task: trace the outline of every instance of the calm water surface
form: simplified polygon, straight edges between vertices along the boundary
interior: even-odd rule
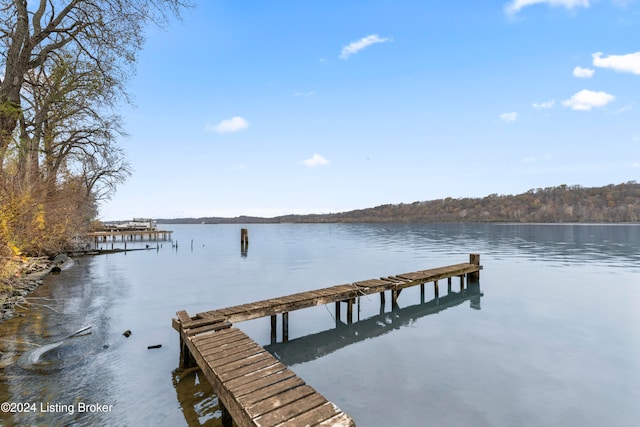
[[[0,401],[35,404],[35,412],[14,414],[0,413],[0,425],[173,426],[220,425],[216,397],[197,374],[179,375],[177,334],[171,327],[171,318],[182,308],[192,313],[318,288],[467,261],[469,252],[481,253],[480,295],[457,295],[457,278],[450,296],[446,285],[440,284],[440,301],[450,301],[445,310],[431,302],[420,305],[419,289],[405,289],[399,299],[400,309],[391,313],[388,299],[382,315],[378,295],[361,298],[357,314],[362,322],[336,330],[332,304],[290,313],[290,343],[269,345],[269,318],[236,324],[279,357],[312,386],[365,426],[637,426],[640,413],[640,225],[249,225],[250,244],[247,254],[240,254],[240,225],[175,225],[173,242],[165,242],[156,250],[82,258],[59,275],[48,277],[44,286],[30,296],[31,308],[25,315],[0,324]],[[85,325],[92,325],[92,334],[67,340],[33,364],[25,360],[34,348],[59,341]],[[106,412],[78,412],[80,403],[105,405]],[[427,301],[434,297],[431,287],[427,286]],[[121,335],[125,330],[133,331],[129,339]],[[146,348],[161,343],[159,350]]]

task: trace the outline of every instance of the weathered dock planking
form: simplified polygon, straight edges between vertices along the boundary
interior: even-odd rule
[[[397,308],[397,298],[404,288],[421,285],[421,299],[424,300],[424,285],[433,281],[434,293],[438,299],[438,281],[446,278],[451,292],[451,277],[460,277],[460,292],[464,291],[464,276],[477,282],[481,268],[479,254],[470,254],[470,262],[346,284],[199,313],[192,317],[184,311],[177,312],[178,319],[173,319],[172,325],[180,334],[180,365],[184,368],[197,364],[213,387],[219,399],[223,415],[223,425],[231,426],[231,418],[240,426],[356,426],[351,418],[318,393],[262,347],[232,325],[231,323],[271,316],[271,344],[276,342],[276,314],[282,314],[283,326],[283,342],[288,341],[288,312],[334,302],[336,306],[336,323],[340,322],[340,303],[347,302],[347,323],[352,323],[353,305],[357,297],[379,293],[384,308],[386,290],[391,292],[392,306]]]
[[[284,426],[356,426],[352,419],[301,379],[262,347],[238,329],[223,321],[206,325],[196,320],[192,322],[186,312],[177,312],[182,323],[181,340],[216,392],[223,408],[223,425],[231,425],[230,420],[224,418],[227,411],[238,426],[259,426],[263,427]],[[207,332],[199,332],[207,328]]]

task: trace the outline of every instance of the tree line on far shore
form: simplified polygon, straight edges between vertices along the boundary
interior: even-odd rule
[[[270,218],[249,217],[223,218],[216,217],[169,219],[158,220],[159,223],[337,223],[430,222],[495,222],[550,223],[634,223],[640,222],[640,184],[631,181],[623,184],[587,188],[577,185],[570,186],[566,185],[534,189],[518,195],[504,195],[492,194],[482,198],[447,198],[428,201],[417,201],[412,203],[388,204],[370,208],[338,213],[303,215],[287,215]]]

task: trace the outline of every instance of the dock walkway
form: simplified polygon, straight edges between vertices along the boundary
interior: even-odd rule
[[[222,405],[238,426],[259,426],[263,427],[284,426],[356,426],[352,419],[301,379],[272,355],[241,331],[225,322],[220,322],[218,330],[205,333],[194,333],[195,328],[186,333],[185,342],[193,358],[215,390]],[[179,316],[189,325],[187,312],[179,312]]]
[[[173,327],[180,333],[181,349],[180,362],[182,367],[193,366],[194,362],[200,367],[218,395],[223,414],[223,425],[231,425],[230,419],[225,423],[225,416],[232,417],[238,426],[356,426],[351,418],[318,393],[268,352],[237,328],[233,327],[231,323],[271,316],[271,344],[276,341],[276,315],[282,314],[283,326],[283,342],[288,341],[288,312],[330,303],[336,303],[336,322],[340,321],[340,303],[347,303],[347,323],[352,323],[353,305],[357,297],[379,293],[384,306],[386,290],[391,292],[392,306],[396,307],[399,294],[404,288],[421,285],[421,299],[424,299],[424,285],[433,281],[434,293],[438,297],[438,281],[446,278],[451,291],[451,277],[460,277],[460,291],[464,290],[465,275],[478,280],[480,270],[479,255],[471,253],[470,262],[346,284],[199,313],[192,317],[185,311],[177,312],[178,319],[173,319]]]

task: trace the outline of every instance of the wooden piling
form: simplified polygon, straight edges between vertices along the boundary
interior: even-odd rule
[[[468,273],[467,275],[467,279],[468,283],[472,283],[471,282],[475,283],[479,282],[479,271],[475,271],[477,272]],[[480,254],[479,254],[474,253],[470,254],[470,259],[469,263],[475,265],[479,266],[480,264]]]
[[[271,342],[272,344],[277,342],[277,317],[275,314],[270,316],[271,320]]]
[[[438,280],[434,281],[434,294],[435,298],[439,298],[439,291]]]
[[[233,423],[233,420],[231,415],[220,399],[218,399],[218,404],[222,414],[221,415],[221,423],[223,427],[232,427]]]
[[[246,257],[248,252],[248,246],[249,242],[248,235],[248,229],[242,227],[241,232],[240,238],[241,248],[241,256]]]
[[[353,307],[354,299],[350,299],[348,300],[347,301],[347,324],[352,324],[353,322]]]
[[[335,315],[336,325],[338,325],[341,319],[341,301],[336,301],[335,304]]]
[[[281,342],[288,342],[289,332],[288,334],[289,317],[289,313],[285,311],[282,315],[283,327],[283,332],[282,330],[283,336],[283,341]]]

